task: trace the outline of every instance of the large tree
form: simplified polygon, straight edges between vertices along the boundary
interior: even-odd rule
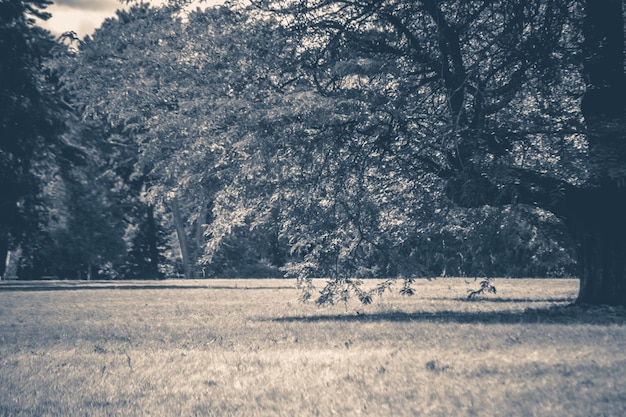
[[[349,189],[358,190],[375,170],[376,183],[384,187],[381,172],[389,167],[408,185],[396,191],[406,194],[421,187],[437,195],[439,189],[459,208],[473,209],[486,206],[526,207],[538,218],[561,221],[576,247],[581,280],[579,299],[580,303],[626,305],[626,234],[624,178],[626,165],[624,145],[624,22],[621,2],[608,0],[583,2],[543,1],[515,2],[491,0],[459,1],[332,0],[274,2],[270,0],[256,3],[262,8],[282,14],[302,44],[301,62],[316,83],[319,93],[338,116],[325,125],[325,134],[331,126],[341,149],[334,161],[346,161],[333,172],[341,174],[358,166],[363,168],[359,182],[344,181],[346,188],[334,191],[331,205]],[[410,211],[416,200],[398,197],[391,207]],[[355,215],[343,205],[342,209],[351,220],[369,212],[364,205]]]
[[[145,224],[145,230],[138,230],[132,235],[143,236],[154,227],[154,206],[165,204],[170,207],[182,254],[186,277],[194,276],[194,262],[186,226],[186,219],[181,209],[181,196],[177,189],[180,178],[166,166],[176,150],[185,143],[187,125],[178,112],[179,102],[186,98],[185,91],[189,91],[194,80],[179,76],[178,53],[183,48],[180,22],[175,16],[176,10],[168,7],[154,8],[146,4],[139,4],[125,11],[119,10],[115,18],[107,19],[92,37],[74,43],[66,55],[60,55],[53,65],[59,75],[63,89],[70,97],[78,113],[86,124],[91,124],[102,131],[99,148],[107,154],[103,157],[110,159],[109,168],[122,179],[138,205],[143,205],[146,211],[139,213],[133,209],[138,224],[130,224],[131,229]],[[134,247],[130,252],[137,262],[147,252],[154,252],[157,245],[156,234],[152,233],[152,242],[145,248]],[[129,271],[126,275],[135,276],[141,271]],[[155,254],[148,257],[156,262]]]
[[[143,198],[154,205],[167,207],[171,228],[178,237],[185,277],[197,276],[205,242],[205,225],[210,221],[214,195],[223,185],[233,180],[233,169],[245,154],[242,150],[258,114],[251,109],[267,111],[272,102],[264,102],[265,97],[274,86],[269,67],[279,65],[278,61],[271,59],[273,50],[279,50],[280,34],[272,30],[280,27],[273,21],[223,7],[192,11],[182,20],[177,5],[156,8],[143,4],[118,13],[56,65],[65,89],[71,95],[83,118],[101,123],[114,133],[108,140],[111,145],[128,151],[117,155],[130,162],[131,172],[129,177],[143,180]],[[259,259],[265,255],[241,247],[248,237],[244,237],[234,245],[249,255]],[[234,273],[232,266],[216,268],[215,274],[227,269]],[[225,258],[220,254],[212,262]]]
[[[45,0],[10,0],[0,2],[0,102],[0,276],[4,273],[5,259],[10,246],[14,247],[36,238],[40,234],[46,211],[41,199],[43,186],[57,170],[80,161],[80,156],[62,134],[68,110],[57,93],[54,75],[45,69],[44,62],[51,54],[56,45],[51,34],[36,25],[34,18],[48,19],[49,15],[44,9],[53,1]]]
[[[562,209],[564,219],[579,243],[579,256],[581,284],[579,302],[597,304],[626,305],[626,79],[624,73],[624,17],[623,2],[618,0],[587,0],[585,6],[583,53],[583,71],[586,87],[581,106],[586,125],[587,155],[589,166],[589,179],[583,186],[569,188],[563,197]]]

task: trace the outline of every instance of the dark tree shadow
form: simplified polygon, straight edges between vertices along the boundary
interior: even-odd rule
[[[605,306],[595,307],[576,305],[566,305],[539,309],[528,308],[520,312],[508,311],[462,312],[445,310],[433,312],[394,312],[343,314],[322,314],[307,316],[291,316],[276,318],[266,318],[261,320],[266,321],[289,323],[297,322],[306,323],[333,322],[405,322],[428,323],[495,324],[557,324],[626,325],[626,309],[619,307],[613,307]]]
[[[527,303],[531,304],[542,303],[574,303],[574,298],[567,297],[553,298],[543,298],[539,299],[521,298],[513,298],[491,297],[485,297],[487,298],[482,298],[469,302],[490,303]],[[428,297],[423,299],[427,300],[442,301],[449,301],[453,300],[455,301],[466,302],[468,301],[467,297]]]

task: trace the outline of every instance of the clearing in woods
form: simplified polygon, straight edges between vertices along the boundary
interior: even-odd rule
[[[367,307],[355,303],[324,308],[300,304],[293,280],[185,280],[117,282],[0,282],[0,416],[107,416],[111,415],[188,416],[554,416],[625,416],[626,407],[626,314],[623,309],[562,307],[572,302],[577,292],[578,280],[495,280],[499,294],[482,297],[477,301],[465,301],[468,289],[476,289],[479,282],[444,278],[431,281],[416,281],[414,298],[388,293]]]

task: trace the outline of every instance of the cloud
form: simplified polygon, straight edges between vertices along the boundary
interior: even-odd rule
[[[77,11],[83,10],[94,11],[107,11],[116,10],[123,7],[122,3],[116,0],[57,0],[53,3],[57,6],[70,8]]]
[[[106,18],[115,16],[115,11],[119,9],[127,9],[129,6],[117,0],[55,0],[55,2],[46,9],[52,16],[50,19],[44,22],[39,21],[40,25],[51,32],[56,36],[68,31],[74,31],[81,38],[94,32],[96,28],[100,27],[102,23]],[[154,4],[160,4],[163,0],[149,0]]]
[[[100,11],[77,11],[73,9],[65,8],[51,8],[49,10],[53,17],[44,22],[38,23],[43,27],[57,36],[68,31],[74,31],[81,38],[88,34],[94,33],[95,28],[99,27],[104,19],[114,14],[114,11],[108,13]]]
[[[125,9],[129,7],[128,5],[121,3],[117,0],[57,0],[45,10],[51,13],[52,17],[48,20],[44,22],[38,20],[38,24],[51,32],[56,36],[68,31],[74,31],[81,39],[86,35],[91,35],[99,27],[106,18],[115,16],[115,11],[119,9]],[[221,4],[225,0],[209,0],[202,3],[203,7],[212,6],[216,4]],[[165,3],[168,0],[147,0],[152,4],[157,5]]]

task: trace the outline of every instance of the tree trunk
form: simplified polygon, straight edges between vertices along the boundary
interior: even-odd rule
[[[147,238],[149,262],[149,272],[153,277],[162,278],[159,269],[160,254],[158,246],[159,243],[158,228],[154,215],[154,208],[152,205],[148,205],[147,210]]]
[[[20,259],[22,255],[22,250],[20,246],[18,246],[11,250],[7,251],[5,262],[5,270],[4,272],[6,277],[10,277],[14,278],[18,276],[18,272],[20,268]]]
[[[587,127],[589,180],[585,188],[577,191],[576,197],[569,199],[570,213],[565,219],[578,242],[578,259],[580,270],[580,289],[577,302],[588,304],[626,305],[626,78],[624,74],[624,20],[621,0],[587,0],[583,30],[585,38],[583,45],[583,72],[588,85],[580,105]]]
[[[599,305],[626,306],[626,196],[621,188],[616,186],[605,185],[594,189],[578,190],[575,200],[570,195],[567,201],[572,209],[569,215],[565,219],[572,235],[578,243],[577,252],[577,258],[580,280],[580,286],[577,303]]]
[[[194,225],[194,251],[195,255],[194,258],[199,261],[202,257],[204,252],[205,238],[204,234],[205,230],[205,225],[207,220],[207,216],[209,212],[209,205],[203,200],[201,211],[197,220]]]
[[[9,246],[8,233],[0,232],[0,280],[5,276],[5,272],[7,263],[7,258]]]
[[[185,278],[193,278],[195,275],[195,270],[191,256],[189,241],[185,227],[185,223],[182,217],[179,202],[175,196],[170,202],[170,207],[173,217],[174,225],[176,230],[181,252]]]
[[[626,237],[603,233],[597,233],[588,236],[580,243],[578,260],[580,268],[580,288],[577,303],[581,304],[626,306]]]

